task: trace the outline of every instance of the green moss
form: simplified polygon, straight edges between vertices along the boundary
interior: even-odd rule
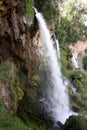
[[[20,86],[16,86],[17,92],[17,96],[18,100],[22,100],[24,96],[24,92],[22,90]]]
[[[33,98],[35,98],[37,95],[37,91],[40,84],[40,78],[39,74],[34,74],[31,79],[29,84],[30,86],[28,93],[29,96]]]
[[[34,74],[36,75],[33,75],[31,81],[30,82],[30,86],[34,87],[38,87],[38,86],[40,82],[40,78],[38,74]]]

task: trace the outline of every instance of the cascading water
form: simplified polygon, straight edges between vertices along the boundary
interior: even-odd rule
[[[71,60],[72,60],[73,65],[75,68],[79,68],[78,64],[75,58],[74,53],[73,56]]]
[[[60,57],[60,52],[59,43],[58,39],[57,39],[55,34],[53,34],[52,39],[53,39],[53,43],[56,44],[57,55],[59,59]]]
[[[46,59],[47,68],[48,66],[49,68],[49,72],[50,70],[48,77],[51,80],[47,81],[49,82],[47,88],[47,99],[49,102],[47,103],[48,107],[48,111],[52,113],[53,119],[54,117],[55,122],[60,121],[63,123],[64,123],[69,116],[73,114],[72,113],[69,106],[69,99],[67,89],[64,85],[63,83],[61,71],[60,66],[60,64],[57,58],[56,52],[53,46],[53,42],[51,38],[50,33],[48,29],[45,21],[42,15],[40,14],[42,13],[37,12],[37,11],[35,8],[36,13],[36,17],[38,21],[40,32],[40,37],[41,41],[43,44],[44,49],[45,51],[44,56]],[[45,87],[44,88],[45,90]]]

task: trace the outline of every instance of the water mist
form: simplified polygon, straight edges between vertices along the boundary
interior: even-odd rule
[[[72,113],[69,106],[69,99],[67,89],[63,83],[62,77],[60,64],[58,60],[56,52],[53,46],[53,41],[52,41],[50,33],[48,28],[47,27],[46,23],[41,13],[39,13],[35,8],[36,13],[36,17],[38,21],[40,32],[40,38],[43,45],[45,51],[44,51],[45,53],[43,54],[46,59],[46,64],[48,68],[49,66],[49,72],[48,79],[51,79],[48,82],[49,85],[47,87],[47,92],[46,90],[47,95],[48,105],[47,111],[51,112],[53,117],[55,121],[55,122],[60,121],[63,123],[65,123],[66,119],[71,115],[72,115]],[[45,90],[45,87],[44,88]]]

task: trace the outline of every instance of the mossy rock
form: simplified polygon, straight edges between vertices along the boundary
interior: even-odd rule
[[[83,116],[72,116],[66,121],[65,126],[65,130],[87,130],[87,119]]]

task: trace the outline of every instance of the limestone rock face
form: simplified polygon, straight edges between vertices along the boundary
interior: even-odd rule
[[[37,55],[35,51],[34,44],[32,41],[31,35],[31,33],[32,35],[34,30],[32,24],[32,31],[30,26],[29,28],[29,24],[26,19],[24,9],[24,4],[23,0],[1,0],[0,3],[0,62],[2,62],[8,59],[9,58],[13,58],[13,60],[17,63],[18,67],[19,67],[27,71],[29,74],[29,76],[31,72],[30,71],[35,69],[37,66],[38,62],[38,58],[36,58]],[[31,67],[32,65],[32,69]],[[33,37],[34,35],[32,36]]]
[[[37,57],[36,47],[37,45],[33,40],[34,37],[36,32],[36,27],[34,23],[31,26],[30,23],[28,21],[26,16],[25,15],[24,4],[24,0],[0,0],[0,63],[2,63],[9,59],[11,59],[16,65],[18,69],[22,70],[27,73],[27,81],[29,81],[31,80],[33,75],[36,74],[38,68],[39,62],[38,55]],[[1,93],[4,98],[5,103],[7,104],[7,108],[10,109],[11,100],[10,95],[11,95],[9,89],[8,91],[8,87],[4,87],[7,85],[3,84],[1,85]],[[11,106],[15,106],[13,111],[16,112],[17,108],[17,105],[16,107],[15,104]],[[9,93],[7,94],[6,95],[6,90]]]

